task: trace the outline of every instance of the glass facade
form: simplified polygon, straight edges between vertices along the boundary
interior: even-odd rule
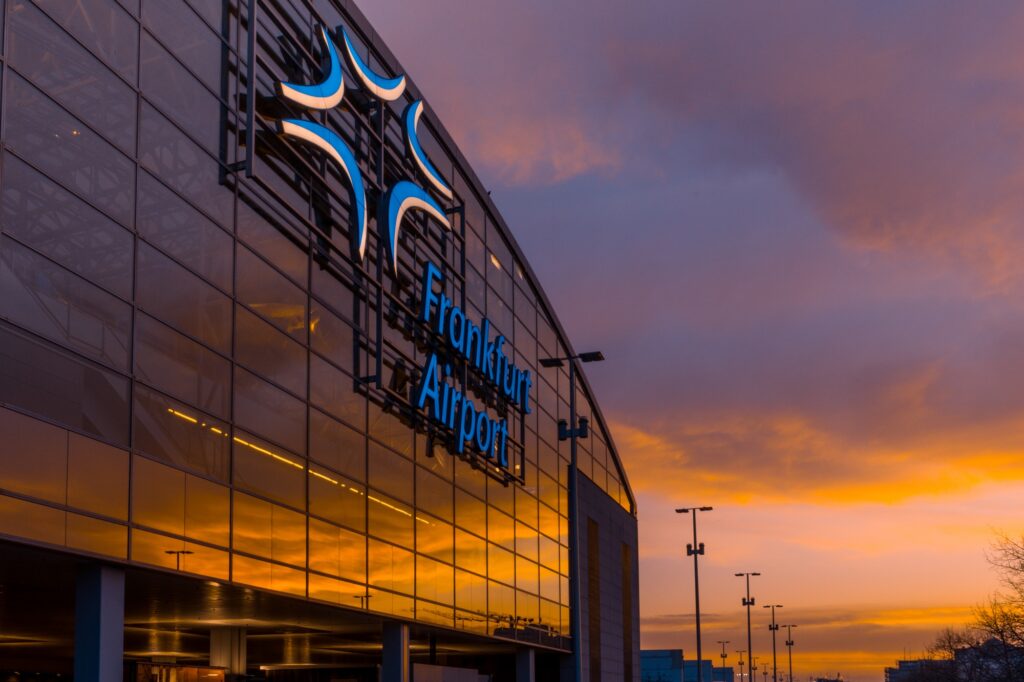
[[[321,74],[317,27],[345,25],[371,67],[393,71],[389,57],[366,49],[366,27],[330,0],[259,2],[256,67],[249,69],[249,0],[0,0],[3,19],[0,221],[0,534],[441,626],[564,648],[569,631],[568,443],[557,441],[557,421],[569,417],[568,373],[538,366],[538,358],[566,355],[566,345],[544,297],[503,225],[436,119],[425,115],[419,131],[427,154],[454,189],[452,232],[410,214],[399,247],[399,277],[384,266],[380,232],[371,219],[366,260],[353,258],[351,205],[346,178],[322,154],[273,134],[275,117],[313,117],[339,133],[356,155],[372,197],[417,171],[404,156],[400,117],[411,95],[383,106],[351,90],[340,107],[325,113],[292,109],[273,94],[275,81],[316,82]],[[428,352],[416,313],[423,264],[430,261],[444,269],[448,294],[476,321],[487,317],[534,379],[530,414],[477,392],[511,427],[510,472],[451,453],[443,437],[411,407],[409,397]],[[580,442],[580,470],[626,510],[634,510],[629,485],[587,388],[578,386],[580,413],[592,417],[592,436]],[[255,134],[246,130],[248,101],[256,102]]]

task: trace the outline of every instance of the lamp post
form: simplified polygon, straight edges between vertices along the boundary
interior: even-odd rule
[[[747,608],[747,624],[748,654],[753,661],[751,617],[751,608],[755,603],[755,599],[751,597],[750,590],[750,578],[753,576],[760,576],[760,572],[747,572],[743,573],[736,573],[735,577],[745,577],[746,587],[746,596],[742,600],[741,605]],[[755,672],[752,668],[751,673]]]
[[[692,514],[693,544],[687,544],[687,556],[693,556],[694,563],[695,597],[696,640],[697,656],[697,682],[703,682],[702,663],[702,648],[700,614],[699,589],[698,557],[705,554],[704,544],[697,541],[697,512],[706,512],[714,510],[709,506],[676,509],[676,513],[688,513]]]
[[[587,438],[589,431],[589,422],[585,419],[577,420],[576,407],[576,360],[585,363],[604,361],[604,355],[599,351],[592,351],[564,357],[557,357],[540,359],[539,364],[546,368],[560,368],[567,362],[569,367],[570,413],[569,425],[560,420],[558,436],[560,441],[570,440],[569,501],[570,521],[569,525],[571,589],[571,628],[573,640],[573,654],[574,682],[582,682],[582,655],[581,576],[579,550],[579,531],[577,438]]]
[[[757,663],[758,657],[754,656],[750,656],[749,659],[750,663],[749,676],[753,681],[756,677],[756,673],[758,669]]]
[[[785,644],[788,649],[789,682],[794,682],[793,677],[792,654],[792,648],[794,644],[792,636],[792,629],[799,626],[792,624],[788,624],[781,627],[787,627],[787,638]]]
[[[771,605],[764,605],[763,608],[771,609],[772,622],[769,626],[769,629],[772,633],[773,667],[773,682],[778,682],[777,669],[777,661],[776,634],[780,626],[776,622],[775,608],[783,608],[783,606],[778,604],[773,604]]]
[[[722,668],[724,669],[726,666],[727,655],[726,650],[726,645],[731,642],[727,640],[719,640],[716,642],[722,646],[722,653],[719,655],[722,660]]]
[[[165,554],[174,555],[176,559],[176,570],[180,572],[180,564],[182,555],[191,555],[195,553],[190,550],[165,550]]]
[[[740,682],[743,682],[744,674],[744,665],[743,654],[748,652],[745,650],[737,650],[736,652],[739,657],[738,664],[740,671]]]

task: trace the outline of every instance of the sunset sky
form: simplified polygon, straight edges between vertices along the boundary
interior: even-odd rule
[[[539,276],[578,350],[602,349],[609,361],[588,370],[639,498],[642,646],[683,648],[693,656],[693,575],[683,555],[690,527],[672,508],[693,503],[716,506],[700,519],[708,553],[702,567],[705,654],[745,648],[739,571],[762,571],[754,586],[759,603],[781,603],[781,622],[794,622],[796,677],[841,671],[848,680],[874,682],[898,656],[920,653],[942,627],[963,624],[997,584],[984,556],[998,533],[1024,533],[1024,167],[1024,5],[1018,2],[697,3],[674,0],[420,0],[370,0],[359,3],[481,175]],[[765,613],[757,609],[756,654],[771,657]]]

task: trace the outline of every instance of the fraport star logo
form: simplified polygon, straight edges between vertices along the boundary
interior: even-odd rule
[[[490,322],[485,318],[480,326],[470,321],[463,310],[444,294],[445,284],[441,270],[428,261],[422,278],[423,298],[419,319],[446,343],[451,357],[459,357],[508,404],[516,406],[525,414],[530,413],[531,373],[518,368],[503,348],[506,339],[499,333],[492,338]],[[458,372],[436,350],[430,353],[414,396],[414,406],[452,434],[453,448],[459,454],[471,449],[507,469],[509,435],[508,418],[492,418],[485,406],[476,406],[465,386],[456,385]],[[353,241],[361,261],[365,256],[367,241],[367,213],[365,188],[360,168],[351,150],[337,134],[320,124],[302,119],[287,118],[277,121],[277,133],[309,143],[326,153],[348,178],[354,214]],[[405,214],[412,209],[423,211],[451,231],[451,225],[444,210],[429,192],[412,181],[401,180],[386,190],[379,203],[377,225],[387,231],[385,243],[392,272],[397,275],[399,230]],[[337,107],[344,100],[345,80],[337,48],[324,27],[319,28],[319,36],[327,63],[325,79],[316,84],[277,83],[277,95],[305,108],[322,111]],[[407,154],[435,193],[450,201],[454,193],[426,156],[416,132],[425,107],[420,99],[409,104],[402,117]],[[372,71],[357,52],[344,26],[340,28],[347,64],[364,90],[382,101],[395,101],[405,92],[405,75],[388,79]]]
[[[306,120],[289,118],[276,121],[279,134],[301,140],[322,150],[335,162],[348,179],[355,220],[353,237],[360,260],[364,258],[367,242],[367,217],[366,192],[361,172],[353,153],[337,134],[320,124]],[[390,187],[382,196],[378,212],[378,225],[387,228],[386,249],[392,272],[397,275],[397,252],[399,232],[404,215],[412,209],[424,211],[450,231],[451,225],[443,208],[427,191],[414,182],[403,180]],[[328,62],[324,79],[318,84],[295,84],[281,81],[277,82],[277,95],[308,109],[327,110],[337,107],[344,98],[345,80],[337,49],[325,28],[320,27],[319,36]],[[448,200],[453,198],[452,190],[426,156],[416,132],[423,112],[422,99],[409,104],[403,115],[405,141],[407,153],[434,191]],[[404,75],[389,79],[374,72],[358,54],[345,28],[341,27],[346,59],[351,70],[365,91],[383,101],[396,101],[405,91],[406,80]]]

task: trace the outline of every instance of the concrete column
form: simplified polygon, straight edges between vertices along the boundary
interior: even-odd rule
[[[516,682],[535,682],[535,651],[531,648],[524,648],[517,651],[516,656]]]
[[[210,632],[210,665],[216,667],[222,667],[227,669],[229,677],[245,675],[247,666],[246,635],[246,628],[238,627],[213,628]]]
[[[122,569],[98,564],[89,564],[80,568],[77,577],[75,611],[75,633],[74,678],[76,682],[122,682],[124,658],[124,619],[125,577]]]
[[[408,625],[400,623],[385,623],[383,634],[383,657],[380,682],[410,682],[410,637]]]

